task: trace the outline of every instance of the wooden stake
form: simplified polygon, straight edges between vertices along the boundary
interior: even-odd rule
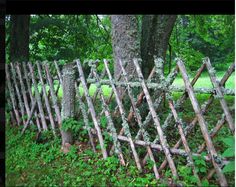
[[[28,92],[30,96],[30,100],[31,108],[33,107],[33,104],[35,100],[33,97],[32,92],[32,90],[28,76],[28,73],[26,65],[27,64],[26,62],[24,63],[23,64],[24,78],[26,82],[26,89]],[[39,120],[38,115],[37,109],[35,109],[34,117],[36,118],[36,123],[39,133],[41,130],[41,128]]]
[[[106,159],[108,155],[107,156],[107,152],[104,145],[104,141],[102,136],[100,127],[99,127],[100,125],[96,117],[96,115],[94,107],[92,103],[92,101],[89,95],[89,93],[86,83],[83,71],[81,65],[80,60],[76,60],[77,65],[80,76],[80,78],[82,85],[84,89],[85,96],[89,107],[94,124],[98,134],[98,137],[101,148],[103,154],[103,158]]]
[[[136,151],[131,135],[128,124],[127,120],[125,116],[125,111],[122,103],[118,94],[118,92],[115,86],[108,66],[108,62],[105,60],[104,59],[104,63],[111,85],[112,85],[113,93],[114,91],[116,101],[118,105],[121,116],[123,122],[122,125],[124,129],[124,133],[125,133],[129,140],[130,146],[133,153],[134,157],[137,167],[141,172],[142,170],[142,166],[141,168],[140,160]]]
[[[49,69],[47,64],[44,64],[45,69],[47,78],[47,83],[48,81],[51,97],[52,97],[53,107],[55,111],[57,117],[59,128],[61,128],[62,122],[61,117],[60,110],[57,103],[57,98],[55,93],[53,84],[52,79],[50,74]]]
[[[44,97],[44,99],[46,107],[49,117],[50,122],[54,136],[56,136],[55,127],[55,125],[51,109],[47,94],[44,82],[41,71],[42,71],[40,65],[38,61],[36,61],[36,64],[38,69],[38,73],[41,83],[43,93]]]
[[[169,99],[169,106],[172,112],[176,123],[180,134],[181,136],[182,142],[184,146],[186,152],[188,156],[188,159],[190,163],[195,177],[196,177],[198,186],[202,186],[201,181],[197,173],[196,168],[194,164],[193,157],[192,159],[192,154],[190,149],[186,138],[184,134],[184,131],[182,125],[183,127],[182,121],[178,116],[177,112],[174,106],[173,101],[172,99]]]
[[[233,72],[234,70],[234,62],[229,68],[223,77],[220,82],[220,85],[224,85],[225,83]],[[213,94],[212,94],[206,102],[202,105],[201,106],[201,113],[204,114],[205,114],[207,110],[212,103],[214,99]],[[194,128],[197,123],[197,118],[196,116],[185,130],[185,135],[187,136]],[[182,104],[185,99],[186,97],[187,99],[187,94],[184,94],[177,102],[178,105]],[[164,169],[167,163],[167,160],[164,160],[159,169],[159,172]],[[180,138],[174,146],[174,148],[178,148],[181,144],[182,142]],[[191,83],[192,85],[192,86],[196,83],[197,79],[194,78]],[[195,77],[198,76],[199,78],[200,74],[201,73],[197,73]],[[203,68],[201,68],[198,70],[199,72],[203,70]],[[146,156],[147,158],[147,155]]]
[[[216,169],[217,175],[219,177],[219,181],[221,186],[228,186],[226,179],[221,169],[215,160],[218,157],[215,149],[211,139],[208,132],[206,125],[206,123],[201,113],[201,111],[198,103],[193,91],[193,89],[189,81],[185,67],[183,62],[179,59],[178,58],[177,63],[178,65],[184,81],[185,85],[187,91],[191,102],[194,110],[198,119],[199,124],[208,149],[209,153],[211,157],[214,168]]]
[[[126,84],[126,87],[128,91],[129,99],[130,97],[131,104],[135,117],[135,118],[137,121],[142,135],[145,142],[150,142],[149,136],[148,134],[143,127],[145,125],[142,123],[142,119],[139,111],[136,107],[136,104],[134,99],[134,95],[131,88],[130,88],[127,76],[127,74],[122,64],[121,60],[119,60],[120,65],[123,76],[123,79]],[[156,179],[160,179],[160,176],[157,169],[156,162],[155,160],[151,149],[150,146],[147,146],[147,151],[151,161],[155,164],[153,164],[153,169]]]
[[[34,87],[35,94],[36,98],[39,111],[41,119],[42,125],[44,130],[48,130],[46,122],[44,113],[41,99],[38,89],[38,86],[36,80],[35,81],[34,71],[31,63],[28,63],[29,69],[30,69],[31,77]]]
[[[17,109],[17,105],[15,96],[13,86],[12,88],[9,72],[8,65],[7,63],[5,67],[6,71],[6,80],[8,81],[6,81],[10,96],[11,101],[15,115],[18,126],[19,126],[21,122],[18,110]]]
[[[15,86],[16,93],[20,107],[21,115],[22,120],[24,125],[25,125],[26,122],[24,118],[25,118],[25,112],[23,103],[20,92],[17,81],[16,80],[16,73],[12,63],[10,63],[12,75],[13,81],[14,86]]]
[[[76,83],[75,88],[77,88],[76,91],[77,94],[76,95],[78,99],[79,103],[79,106],[81,110],[85,125],[85,127],[88,132],[89,137],[90,141],[90,143],[94,152],[96,152],[96,149],[94,143],[93,137],[91,133],[91,129],[89,125],[88,115],[85,109],[85,105],[82,101],[82,99],[80,95],[79,87],[77,87],[77,81]]]
[[[233,134],[235,129],[234,125],[235,125],[233,121],[232,117],[229,111],[228,107],[221,90],[219,83],[216,78],[216,75],[215,75],[213,67],[211,65],[209,58],[205,58],[203,61],[206,63],[206,67],[207,67],[210,78],[213,85],[216,90],[216,93],[219,98],[219,100],[223,110],[226,117],[226,119],[229,125],[230,130],[231,130]]]
[[[24,127],[21,132],[21,135],[23,135],[31,120],[33,116],[34,112],[36,108],[36,102],[37,104],[36,100],[35,100],[32,106],[28,119]]]
[[[125,166],[125,161],[122,153],[121,150],[120,142],[118,140],[117,136],[118,136],[113,122],[112,119],[110,111],[108,105],[107,105],[104,97],[103,92],[101,88],[100,79],[97,73],[96,68],[96,67],[91,66],[92,71],[94,76],[97,81],[97,93],[99,93],[102,103],[102,105],[104,109],[105,115],[107,119],[108,124],[108,128],[112,135],[113,142],[115,146],[116,153],[118,154],[121,164]],[[101,77],[104,77],[106,72],[105,70]]]
[[[153,106],[153,103],[149,94],[148,90],[144,81],[144,78],[142,74],[141,70],[139,66],[137,58],[133,60],[136,70],[139,79],[142,84],[142,86],[144,93],[146,97],[147,102],[153,118],[153,120],[157,129],[158,134],[160,138],[160,141],[164,151],[166,157],[173,175],[174,177],[178,178],[178,176],[176,168],[173,160],[171,157],[170,150],[169,152],[169,147],[167,144],[166,138],[165,138],[159,121],[157,115]]]

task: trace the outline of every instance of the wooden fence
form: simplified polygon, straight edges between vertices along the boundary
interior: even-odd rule
[[[75,91],[76,105],[78,109],[77,119],[84,122],[84,129],[87,130],[90,144],[94,152],[101,151],[104,159],[113,154],[117,155],[122,165],[126,165],[128,160],[125,149],[129,149],[138,169],[141,171],[146,170],[147,160],[151,160],[153,164],[152,168],[156,178],[159,179],[163,176],[164,169],[170,169],[173,178],[178,179],[179,175],[177,171],[176,161],[180,158],[184,158],[188,167],[191,167],[193,174],[197,180],[197,183],[200,187],[203,177],[199,176],[192,157],[201,157],[202,151],[207,151],[207,155],[203,157],[212,169],[210,168],[206,177],[209,181],[216,172],[218,183],[222,186],[227,186],[227,180],[221,168],[228,162],[219,156],[215,147],[213,140],[223,126],[227,127],[229,132],[234,136],[234,120],[232,116],[234,108],[232,103],[226,103],[224,95],[234,95],[234,90],[223,88],[226,82],[235,69],[233,62],[220,81],[217,80],[215,71],[210,62],[209,58],[205,58],[202,63],[191,82],[188,76],[182,59],[176,59],[176,66],[166,78],[161,71],[163,63],[162,59],[156,58],[154,67],[147,80],[144,80],[140,66],[140,59],[134,59],[133,61],[135,68],[133,77],[127,74],[124,62],[120,62],[121,72],[116,81],[113,77],[107,60],[103,61],[104,69],[101,73],[97,68],[98,61],[90,61],[89,64],[91,68],[88,77],[85,77],[82,64],[79,59],[71,64],[74,69],[75,81],[75,89],[64,86],[63,93]],[[12,105],[11,115],[18,125],[24,124],[22,134],[30,123],[35,123],[39,131],[50,128],[56,136],[56,130],[61,124],[63,117],[61,114],[61,104],[57,96],[59,89],[68,73],[62,73],[58,66],[57,62],[54,62],[56,72],[52,71],[53,67],[49,68],[48,64],[35,62],[35,67],[30,63],[17,63],[6,65],[6,71],[7,85],[9,92],[8,102]],[[206,119],[206,114],[211,112],[211,105],[215,99],[219,100],[223,113],[215,125],[209,126]],[[204,69],[207,70],[214,89],[193,88]],[[193,109],[193,114],[192,119],[185,120],[182,116],[183,104],[189,99]],[[184,84],[184,88],[178,88],[172,85],[178,74],[181,74]],[[209,98],[201,105],[196,98],[196,93],[209,93]],[[193,132],[202,137],[202,143],[197,142],[195,147],[192,146],[194,142]],[[182,92],[182,96],[175,101],[172,94],[174,91]],[[102,87],[107,84],[111,90],[108,97]],[[97,86],[94,94],[89,94],[89,88],[93,85]],[[168,107],[163,108],[162,103],[168,101]],[[168,115],[163,115],[162,110],[169,111]],[[100,150],[96,149],[97,145],[100,145]],[[37,67],[37,76],[35,73]],[[41,88],[39,91],[39,82]],[[107,136],[111,138],[108,141]],[[81,92],[79,88],[83,88]],[[23,118],[26,114],[27,118]]]

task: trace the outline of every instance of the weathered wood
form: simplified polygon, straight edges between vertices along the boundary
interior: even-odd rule
[[[106,101],[108,105],[110,103],[112,98],[114,94],[113,90],[112,90],[109,97],[107,98],[110,98],[106,100],[108,101]],[[117,81],[119,82],[121,78],[121,73],[120,71],[117,77]],[[124,65],[126,69],[127,66],[127,63]],[[135,71],[134,69],[132,72],[132,75]],[[101,84],[103,84],[102,81],[104,80],[101,80]],[[106,62],[109,63],[109,61]]]
[[[215,169],[214,168],[210,170],[207,174],[206,179],[209,180],[211,179],[215,172]]]
[[[97,119],[94,107],[92,103],[92,101],[89,95],[89,93],[86,83],[84,75],[80,61],[81,60],[76,60],[77,65],[80,76],[80,78],[84,91],[87,102],[89,107],[94,124],[98,134],[98,137],[102,152],[103,156],[103,158],[105,158],[106,159],[108,155],[107,156],[107,152],[104,145],[104,141],[101,133],[100,124],[98,120]]]
[[[207,88],[194,88],[194,92],[197,94],[210,94],[215,93],[215,89]],[[225,88],[221,88],[222,92],[222,94],[227,95],[233,95],[231,96],[235,95],[235,91],[232,89]],[[174,92],[185,92],[185,89],[183,87],[171,86],[169,89],[169,91]]]
[[[21,132],[21,134],[25,134],[24,133],[30,122],[33,116],[34,112],[36,108],[36,104],[37,104],[36,100],[35,100],[30,111],[30,113],[28,117],[28,119],[24,127]]]
[[[31,106],[32,107],[35,100],[34,98],[33,98],[31,85],[29,80],[30,80],[27,75],[28,75],[28,73],[26,63],[27,65],[26,61],[24,64],[23,62],[23,66],[24,78],[26,83],[26,87],[27,93],[29,93],[30,98],[30,102]],[[38,114],[37,110],[35,110],[34,116],[36,119],[36,124],[39,132],[40,130],[41,132],[41,128],[38,116],[37,114]]]
[[[211,138],[214,138],[218,132],[224,124],[226,121],[226,119],[225,114],[223,114],[221,119],[219,120],[218,121],[216,126],[211,130],[210,134]],[[215,172],[215,168],[211,169],[208,173],[206,179],[207,177],[207,181],[208,180],[212,177]],[[204,141],[201,146],[199,148],[197,152],[199,154],[203,152],[206,146],[206,144]]]
[[[144,78],[142,74],[141,70],[139,66],[137,58],[133,60],[136,70],[136,71],[138,75],[139,80],[142,84],[142,86],[144,93],[146,97],[147,102],[153,118],[154,123],[156,127],[158,134],[160,138],[160,141],[164,151],[166,157],[173,175],[174,176],[177,178],[178,178],[178,176],[176,168],[173,160],[170,153],[168,144],[167,143],[166,138],[165,138],[158,118],[154,108],[153,105],[153,103],[150,96],[149,92],[145,83]]]
[[[38,69],[38,73],[40,80],[41,84],[44,97],[44,100],[49,117],[50,121],[50,122],[54,136],[56,136],[55,127],[55,125],[51,109],[49,101],[47,94],[46,88],[44,82],[42,75],[42,71],[40,65],[38,61],[36,61],[36,64]]]
[[[227,120],[229,127],[233,134],[235,129],[233,120],[228,108],[227,104],[223,96],[222,90],[221,89],[219,83],[216,78],[215,72],[210,62],[209,58],[205,58],[204,61],[206,63],[206,67],[207,67],[210,78],[211,81],[216,91],[216,94],[219,99],[221,105]]]
[[[224,75],[220,82],[220,85],[224,85],[233,72],[234,70],[234,63],[233,63]],[[207,101],[202,104],[201,107],[201,113],[204,114],[205,114],[210,105],[213,103],[214,98],[213,94],[212,94]],[[186,136],[192,131],[197,123],[197,118],[196,116],[185,130],[185,134]],[[181,105],[188,96],[189,95],[185,94],[176,102],[176,105]],[[164,169],[167,163],[167,160],[164,160],[159,169],[159,172]],[[181,138],[180,138],[174,146],[174,148],[178,148],[181,144],[182,143]],[[196,83],[197,79],[197,78],[191,81],[192,86]],[[198,72],[202,72],[203,68],[201,67],[198,71]],[[195,77],[199,77],[201,73],[197,73]],[[172,113],[168,114],[171,115],[172,115]],[[202,66],[204,65],[205,67],[204,63]],[[147,156],[146,157],[147,159]]]
[[[141,172],[142,170],[142,166],[141,168],[140,160],[139,158],[133,142],[129,128],[129,126],[127,120],[125,116],[125,111],[123,105],[121,101],[117,90],[113,82],[115,80],[113,80],[108,66],[108,62],[105,60],[104,59],[104,63],[107,74],[112,86],[113,92],[114,92],[116,101],[118,105],[120,114],[121,114],[122,122],[123,122],[122,125],[123,126],[125,135],[128,137],[131,149],[136,163],[137,167]]]
[[[194,164],[194,161],[193,160],[191,151],[186,138],[184,134],[184,131],[182,126],[183,126],[182,120],[179,118],[176,110],[173,103],[173,100],[169,98],[169,106],[172,112],[176,123],[181,137],[182,142],[184,146],[186,152],[188,156],[187,158],[189,163],[192,168],[195,178],[196,176],[198,186],[202,186],[201,181],[197,173],[196,168]]]
[[[58,80],[58,82],[55,94],[56,94],[57,97],[58,95],[58,94],[60,87],[62,84],[62,75],[59,67],[57,61],[54,61],[54,64],[56,68],[57,72],[57,79],[53,78],[53,81]]]
[[[153,82],[147,82],[146,84],[148,89],[157,89],[161,91],[178,92],[184,92],[186,91],[184,87],[180,86],[171,85],[167,90],[167,87],[163,87],[161,84]],[[215,89],[209,88],[194,88],[194,92],[196,93],[203,94],[211,94],[215,92]],[[226,88],[221,88],[222,93],[225,95],[234,95],[235,93],[236,92],[232,89]],[[136,81],[129,82],[129,84],[131,87],[141,87],[141,83]],[[125,87],[125,83],[117,80],[118,81],[114,81],[115,86],[121,86]],[[104,85],[110,85],[112,84],[108,81],[110,80],[101,80],[101,84]],[[95,84],[96,82],[97,81],[93,78],[88,79],[86,80],[91,84]],[[112,92],[107,100],[110,101],[113,95],[113,92]],[[140,97],[140,102],[141,100],[141,95]]]
[[[148,156],[153,161],[154,165],[153,170],[157,179],[161,177],[159,175],[166,165],[170,165],[166,156],[164,161],[157,170],[153,152],[160,154],[165,154],[165,149],[160,141],[159,133],[151,143],[150,141],[147,127],[153,123],[149,123],[153,118],[150,107],[148,115],[142,120],[140,114],[139,107],[146,96],[144,90],[137,97],[133,92],[133,88],[143,88],[142,82],[137,80],[130,82],[126,79],[126,72],[121,63],[121,70],[120,77],[123,82],[115,80],[113,82],[108,79],[102,79],[107,74],[109,79],[106,66],[101,75],[90,60],[91,69],[88,79],[84,80],[88,91],[91,83],[96,84],[97,88],[95,93],[91,99],[91,103],[94,107],[93,101],[99,102],[100,99],[102,110],[96,114],[96,118],[99,126],[101,117],[104,116],[107,118],[107,127],[101,129],[101,137],[107,133],[113,138],[112,144],[108,144],[111,148],[110,155],[114,148],[122,164],[125,165],[123,154],[121,148],[120,142],[126,142],[130,144],[133,154],[139,146],[146,149],[146,155],[141,165],[139,159],[140,168],[145,166]],[[192,160],[192,156],[201,156],[200,154],[206,147],[210,154],[204,157],[205,161],[212,162],[214,167],[208,174],[207,179],[210,179],[217,169],[228,163],[226,159],[219,157],[208,150],[207,142],[201,142],[200,146],[197,152],[193,153],[190,151],[187,140],[187,137],[198,123],[199,119],[199,114],[204,115],[209,109],[209,107],[217,97],[221,99],[228,94],[234,95],[234,91],[223,87],[228,78],[235,68],[233,63],[219,83],[215,78],[222,96],[218,96],[217,89],[189,88],[194,94],[199,93],[207,93],[211,94],[208,100],[200,107],[198,112],[190,124],[183,129],[182,122],[177,113],[183,103],[189,96],[189,90],[184,87],[178,87],[171,85],[175,78],[168,83],[168,77],[160,76],[156,77],[163,83],[159,86],[155,79],[145,80],[147,92],[150,89],[154,90],[152,97],[150,97],[153,101],[153,107],[154,111],[158,109],[163,100],[162,96],[168,96],[171,112],[165,120],[161,127],[164,135],[171,121],[176,120],[176,126],[178,127],[180,138],[172,149],[167,147],[170,154],[177,155],[186,158],[193,170],[193,174],[198,178]],[[25,125],[24,130],[28,127],[34,116],[38,122],[42,119],[38,107],[37,102],[35,98],[37,94],[32,89],[31,80],[27,79],[32,73],[25,73],[26,76],[19,77],[20,67],[18,63],[14,69],[17,74],[16,80],[28,118]],[[53,105],[52,110],[55,109],[56,119],[52,119],[61,126],[61,117],[57,94],[61,85],[60,77],[61,73],[57,71],[55,74],[59,83],[54,86],[55,82],[51,78],[51,84],[49,84],[47,72],[44,78],[41,72],[41,79],[39,73],[35,80],[37,85],[37,81],[43,82],[42,88],[38,87],[40,96],[45,104],[45,109],[47,109],[43,87],[46,89],[45,84],[45,79],[50,87],[46,94],[49,102],[51,96]],[[83,118],[84,122],[83,128],[88,131],[89,140],[94,151],[95,151],[95,143],[100,141],[94,141],[93,138],[98,136],[97,129],[90,127],[89,120],[91,112],[89,107],[88,112],[86,106],[88,102],[85,94],[80,96],[80,93],[76,93],[79,106],[79,116]],[[120,107],[116,100],[114,89],[112,89],[109,99],[107,101],[102,89],[102,85],[109,85],[114,87],[119,86],[124,88],[123,96],[127,95],[130,100],[130,109],[128,112],[128,119],[126,118],[125,109],[121,114]],[[208,132],[210,139],[215,137],[226,121],[225,112],[217,123],[215,127]],[[121,124],[114,124],[113,117],[121,117],[124,116],[125,122],[122,118],[122,127],[119,135],[115,126]],[[174,91],[184,92],[182,97],[178,101],[174,103],[169,94]],[[191,82],[192,87],[194,85],[203,70],[206,66],[205,60],[201,67]],[[138,132],[135,139],[129,128],[129,123],[134,124],[139,126]],[[15,85],[10,85],[13,87],[13,97],[15,97],[16,110],[20,110],[20,104],[17,98],[18,96],[16,90]],[[116,101],[116,106],[112,112],[108,105],[112,99]],[[124,123],[127,123],[131,139],[127,134],[123,135],[124,131],[125,132]],[[80,78],[75,81],[76,92],[79,90],[78,84],[82,82]],[[44,117],[47,124],[52,118],[48,114]],[[12,84],[14,78],[9,76],[9,82]],[[159,69],[155,66],[156,70],[153,71],[153,77]],[[220,177],[220,186],[225,182]],[[26,107],[26,98],[28,103],[29,108]],[[40,123],[37,123],[38,129],[40,130]],[[74,62],[74,67],[77,67],[77,62]],[[184,149],[178,149],[183,144]],[[9,98],[13,104],[11,94]],[[23,113],[17,111],[19,116]],[[180,70],[177,64],[176,69]],[[51,93],[54,93],[54,100]],[[51,76],[49,70],[48,71],[49,76]],[[154,124],[157,127],[155,119]],[[200,185],[200,179],[197,184]],[[120,99],[121,104],[124,102]],[[10,88],[7,83],[8,90]],[[16,116],[15,111],[13,116]],[[156,120],[159,120],[158,115]],[[235,132],[231,131],[232,135]],[[23,66],[27,67],[24,63]],[[84,90],[83,83],[82,86]]]
[[[235,63],[232,63],[227,70],[220,82],[220,86],[223,86],[224,88],[226,81],[227,81],[229,77],[235,69]]]
[[[27,114],[28,116],[30,115],[30,111],[28,102],[26,94],[26,91],[22,77],[22,75],[19,65],[19,63],[16,63],[16,71],[18,75],[20,82],[21,89],[23,97],[24,105],[26,109]]]
[[[52,98],[53,106],[54,109],[57,117],[59,127],[61,128],[62,122],[61,117],[60,110],[57,103],[57,99],[54,89],[52,79],[50,74],[49,69],[47,64],[44,64],[45,69],[47,78],[47,80],[49,87],[50,93]]]
[[[43,128],[43,130],[48,130],[46,122],[44,113],[43,109],[42,102],[38,89],[38,87],[37,83],[35,79],[34,71],[31,63],[28,63],[29,69],[30,69],[31,77],[33,83],[35,94],[38,107],[40,116],[41,116],[41,120]]]
[[[73,67],[74,65],[74,63],[70,63],[63,66],[63,71],[62,69],[63,75],[63,80],[62,78],[63,84],[62,83],[63,89],[63,93],[62,104],[61,117],[62,121],[67,119],[70,118],[74,118],[75,116],[75,72]],[[64,145],[67,143],[72,144],[73,142],[73,138],[72,134],[71,129],[66,130],[61,129],[62,141],[62,145]]]
[[[60,84],[62,85],[63,84],[63,80],[60,69],[59,68],[57,61],[54,61],[54,65],[55,65],[57,71],[57,75],[59,79]]]
[[[76,94],[77,97],[75,98],[78,98],[79,104],[79,106],[81,110],[83,118],[85,124],[85,128],[88,132],[90,143],[94,152],[96,152],[96,149],[94,143],[94,139],[91,133],[91,127],[89,125],[89,120],[85,105],[82,101],[82,99],[80,95],[80,91],[78,86],[77,88],[77,82],[75,82]]]
[[[224,124],[226,120],[225,114],[223,114],[221,119],[219,120],[218,121],[215,127],[211,130],[210,134],[211,138],[214,138],[218,132]],[[206,143],[204,142],[199,148],[197,152],[197,153],[201,153],[205,148],[206,147]]]
[[[11,101],[15,115],[17,123],[18,127],[19,126],[21,122],[18,110],[17,109],[17,104],[14,92],[14,90],[11,83],[9,71],[8,66],[8,65],[7,63],[5,67],[6,71],[5,69],[6,75],[6,81],[8,89],[10,96]]]
[[[216,170],[217,175],[219,179],[219,182],[221,186],[228,186],[226,179],[221,169],[215,160],[218,156],[211,139],[207,129],[205,120],[202,115],[201,112],[198,102],[194,94],[193,89],[189,81],[185,67],[183,63],[179,58],[177,61],[177,63],[178,65],[184,81],[185,85],[187,91],[191,102],[194,110],[198,119],[198,120],[202,134],[205,140],[209,153],[211,157],[212,163],[214,167]]]
[[[162,145],[159,144],[149,143],[142,140],[133,140],[134,144],[140,146],[145,146],[143,147],[149,146],[153,149],[158,151],[159,153],[159,151],[164,152],[163,149]],[[170,153],[174,155],[178,155],[180,156],[187,157],[188,155],[185,150],[182,149],[170,148]],[[120,135],[118,135],[118,139],[121,141],[128,142],[129,144],[129,140],[128,137]],[[205,156],[203,157],[205,161],[209,162],[212,160],[207,156]],[[192,153],[192,156],[201,157],[202,157],[201,155],[196,153]],[[222,162],[225,163],[225,161]]]
[[[25,113],[26,115],[23,103],[21,96],[21,95],[18,85],[16,78],[16,73],[12,63],[10,63],[12,75],[13,82],[16,92],[16,94],[20,108],[21,114],[21,118],[23,122],[24,126],[26,122],[25,119]]]
[[[166,85],[166,89],[172,84],[177,74],[178,70],[178,66],[176,66],[173,70],[168,76],[165,85]],[[143,101],[144,93],[143,91],[139,93],[137,101],[135,105],[137,107],[139,107]],[[144,124],[143,128],[145,129],[148,124],[151,120],[152,118],[150,110],[148,114],[146,117],[144,122],[142,123]],[[154,107],[157,108],[160,104],[162,100],[162,96],[164,93],[163,91],[159,97],[158,96],[154,103]],[[131,108],[129,113],[128,116],[128,122],[129,122],[133,119],[134,115],[132,108]],[[148,85],[148,81],[150,82],[152,77],[153,77],[156,70],[155,67],[154,67],[152,72],[150,74],[148,78],[147,83]],[[141,135],[141,130],[139,130],[135,138],[136,139],[138,139]],[[119,133],[119,135],[123,135],[124,131],[124,129],[122,128]],[[148,154],[146,154],[143,164],[144,163],[145,166],[145,160],[148,158]],[[140,85],[140,82],[137,83]],[[131,82],[132,83],[128,85],[130,85],[133,83]],[[126,91],[125,89],[124,93]],[[159,83],[158,86],[159,88]],[[135,72],[135,69],[134,70]]]
[[[101,90],[100,78],[97,73],[96,69],[96,65],[94,68],[93,64],[91,67],[93,74],[97,81],[97,89],[100,96],[101,102],[102,100],[102,105],[105,115],[107,119],[108,126],[108,130],[111,132],[114,145],[115,145],[115,152],[117,153],[120,160],[120,163],[125,166],[125,162],[124,157],[121,151],[121,146],[119,141],[118,140],[117,136],[118,136],[113,122],[112,120],[111,113],[107,104],[106,103],[103,93],[102,88]],[[105,70],[101,77],[104,77],[106,70],[104,69]]]
[[[194,86],[194,85],[200,76],[205,67],[205,63],[203,63],[199,69],[197,71],[194,77],[191,82],[191,85]],[[188,97],[188,95],[186,91],[177,101],[174,107],[177,108],[183,104],[184,102]],[[170,113],[169,114],[164,122],[163,127],[164,132],[167,127],[170,122],[171,124],[171,122],[173,115],[174,114]],[[167,164],[167,160],[165,159],[162,163],[159,169],[159,172],[164,169]],[[174,148],[178,148],[182,142],[181,137],[175,145]],[[143,161],[145,164],[147,156],[147,155],[146,155]],[[197,117],[194,122],[194,126],[193,124],[194,127],[197,121]],[[156,139],[155,138],[154,143],[157,142],[158,138],[157,136]]]
[[[163,83],[161,84],[165,85],[165,86],[167,90],[174,81],[176,77],[178,72],[178,68],[176,67],[168,76],[165,81],[163,76],[162,79],[163,79]],[[164,93],[163,91],[159,96],[159,97],[156,98],[153,104],[154,109],[157,110],[160,105],[163,98],[161,97],[165,94]],[[148,128],[147,127],[150,122],[152,118],[151,112],[149,111],[143,123],[144,124],[144,128]],[[138,139],[140,135],[140,132],[142,131],[139,130],[136,136],[136,139]],[[165,128],[162,129],[165,130]],[[171,117],[172,119],[172,116]]]
[[[128,93],[131,103],[132,109],[134,113],[135,118],[138,123],[143,138],[145,142],[150,142],[149,134],[144,130],[141,116],[139,110],[137,109],[134,97],[134,95],[130,86],[129,83],[126,71],[122,64],[123,63],[119,60],[120,65],[123,77],[124,82],[126,83],[126,87],[128,91]],[[156,179],[158,179],[160,178],[160,174],[158,172],[155,160],[151,149],[150,146],[147,146],[147,151],[151,161],[155,164],[153,164],[153,169]]]
[[[162,145],[158,144],[159,143],[146,142],[142,140],[133,140],[134,144],[138,146],[145,147],[149,146],[152,147],[150,148],[159,152],[163,152],[163,150]],[[178,155],[183,157],[187,157],[188,155],[185,150],[177,148],[170,148],[170,153],[174,155]],[[200,157],[202,158],[207,162],[211,162],[211,158],[208,156],[204,156],[202,157],[202,155],[197,153],[192,153],[192,156],[196,157]],[[129,143],[129,139],[125,136],[121,135],[118,135],[118,140]],[[97,135],[97,134],[96,130],[91,128],[91,133],[95,135]],[[223,166],[224,165],[230,162],[226,161],[228,160],[223,159],[222,162]],[[110,134],[111,136],[111,133],[107,133]]]

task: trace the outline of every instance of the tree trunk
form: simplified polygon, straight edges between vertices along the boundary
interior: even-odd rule
[[[145,80],[147,78],[152,69],[154,65],[154,61],[153,56],[161,57],[165,62],[166,53],[168,46],[168,44],[175,21],[177,17],[176,15],[144,15],[142,19],[142,27],[141,46],[142,68]]]
[[[118,79],[119,75],[121,72],[121,68],[119,64],[120,59],[122,63],[127,62],[126,71],[129,76],[128,78],[130,79],[133,72],[135,70],[133,62],[133,58],[140,58],[140,46],[138,40],[138,23],[136,17],[133,15],[112,15],[111,17],[112,29],[112,42],[114,61],[114,75],[115,79]],[[121,98],[122,96],[122,89],[118,87],[118,92],[120,96]]]
[[[29,29],[30,19],[30,15],[12,15],[10,20],[11,24],[10,43],[10,60],[11,62],[18,61],[28,61],[29,59]]]
[[[62,107],[62,111],[61,115],[62,117],[62,121],[67,119],[70,118],[74,118],[75,114],[75,72],[73,68],[74,64],[72,63],[70,64],[68,64],[63,67],[63,92]],[[67,144],[69,144],[69,146],[73,143],[72,133],[71,130],[66,130],[68,131],[61,130],[62,140],[62,145],[64,149],[64,152],[67,152],[69,148]]]

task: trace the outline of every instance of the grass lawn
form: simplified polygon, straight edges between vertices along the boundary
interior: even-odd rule
[[[201,74],[201,75],[194,86],[194,87],[199,88],[213,88],[210,78],[208,75],[209,74],[205,72]],[[226,88],[234,89],[235,87],[235,73],[233,73],[230,77],[226,83]],[[175,80],[173,84],[173,85],[178,86],[184,86],[184,83],[182,77],[178,76]],[[223,77],[225,72],[218,72],[217,74],[217,78],[219,81]],[[194,79],[193,78],[193,76],[190,76],[190,80]]]
[[[202,74],[197,81],[194,87],[199,88],[213,88],[212,84],[209,77],[207,73],[202,73]],[[234,89],[235,87],[235,73],[233,73],[230,77],[226,83],[226,88]],[[184,86],[184,83],[182,78],[179,74],[172,85],[182,87]],[[110,94],[112,90],[111,86],[107,85],[103,85],[102,88],[105,97],[108,97]],[[90,95],[93,96],[96,91],[96,86],[95,84],[91,84],[89,90]],[[220,80],[223,76],[225,72],[218,72],[217,75],[218,80]],[[62,92],[62,87],[60,87],[58,95],[59,95],[60,99],[62,96],[63,90]],[[80,88],[80,94],[83,94],[83,89],[81,85],[80,84],[79,90]],[[56,81],[55,80],[54,86],[55,90],[56,90],[58,82]],[[192,80],[194,76],[190,76],[190,80]],[[39,86],[39,90],[41,91],[41,86]],[[46,89],[49,90],[49,86],[47,86]],[[32,90],[34,90],[33,88]]]

